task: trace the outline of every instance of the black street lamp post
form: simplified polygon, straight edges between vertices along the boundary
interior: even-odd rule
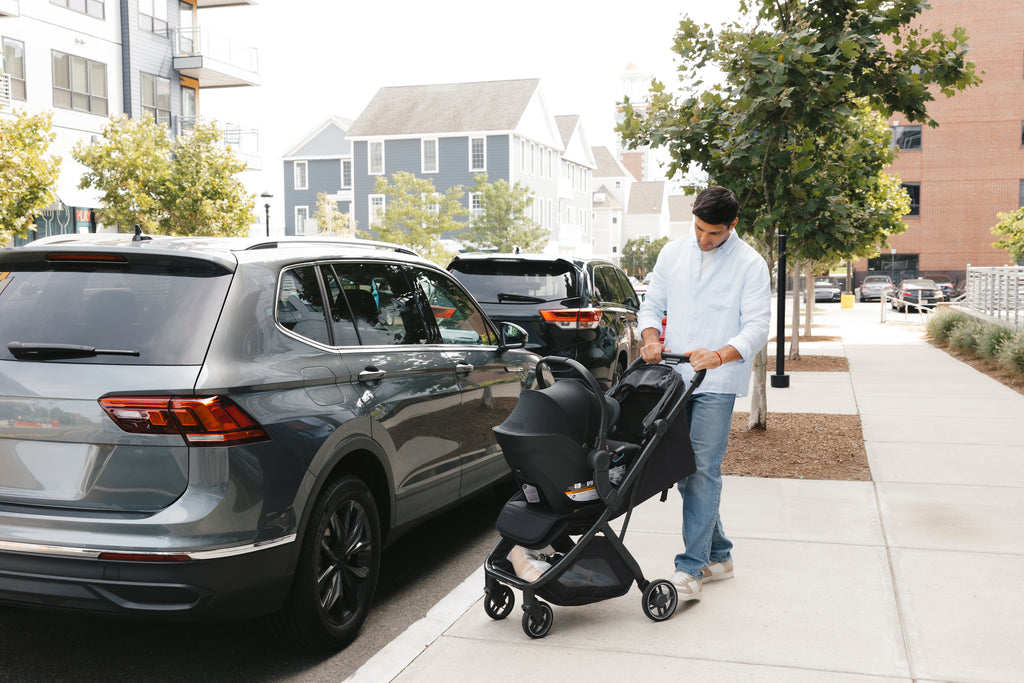
[[[274,196],[268,191],[266,191],[261,194],[261,197],[265,200],[265,204],[266,236],[269,237],[270,233],[269,222],[270,200]]]
[[[790,385],[789,378],[784,372],[784,366],[785,352],[784,348],[785,336],[785,305],[786,283],[786,243],[787,237],[786,233],[779,231],[778,240],[777,319],[776,357],[776,372],[770,378],[771,386],[775,388],[786,388]]]

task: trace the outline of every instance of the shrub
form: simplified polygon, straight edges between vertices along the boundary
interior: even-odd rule
[[[996,324],[988,324],[983,328],[977,341],[977,352],[981,358],[992,361],[996,361],[1001,348],[1006,341],[1014,336],[1014,332],[1009,328]]]
[[[1024,333],[1016,332],[1004,341],[1000,348],[997,358],[998,365],[1004,370],[1021,378],[1024,378]]]
[[[985,323],[979,320],[969,317],[968,319],[961,321],[950,330],[948,337],[949,346],[960,351],[972,354],[977,354],[978,350],[978,341],[985,327]]]
[[[971,319],[970,315],[962,311],[950,308],[945,308],[938,311],[928,319],[926,326],[928,336],[936,343],[943,346],[949,343],[949,336],[954,327]]]

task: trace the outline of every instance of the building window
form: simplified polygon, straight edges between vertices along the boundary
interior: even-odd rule
[[[308,189],[308,161],[295,161],[293,170],[294,180],[294,190],[304,190]]]
[[[433,215],[438,215],[440,212],[440,194],[435,192],[429,195],[425,194],[422,195],[422,199],[424,203],[424,206],[427,212]]]
[[[519,139],[520,172],[526,173],[526,147],[527,143],[524,139]]]
[[[308,206],[295,206],[295,235],[301,235],[305,234],[305,224],[309,216],[309,211]]]
[[[892,126],[892,135],[893,145],[900,150],[921,150],[921,138],[922,128],[919,124],[909,126]]]
[[[378,227],[382,225],[385,206],[385,195],[381,194],[372,194],[368,195],[369,209],[368,223],[371,228]]]
[[[63,7],[94,17],[101,19],[105,18],[104,5],[104,0],[50,0],[51,4],[57,5]]]
[[[1019,193],[1019,207],[1024,207],[1024,180],[1020,180]]]
[[[472,137],[470,140],[470,148],[469,171],[486,171],[485,137]]]
[[[105,116],[108,114],[106,72],[106,64],[63,53],[54,51],[52,55],[53,89],[53,102],[55,107],[82,111]]]
[[[482,193],[470,193],[469,197],[470,201],[470,213],[472,218],[479,218],[483,213]]]
[[[911,204],[909,213],[907,215],[912,216],[916,216],[920,215],[920,183],[902,183],[901,186],[907,193],[909,195]]]
[[[426,138],[421,141],[421,167],[423,173],[438,173],[438,142],[436,138]]]
[[[384,145],[383,141],[372,141],[368,143],[368,173],[372,175],[380,175],[384,173]]]
[[[166,35],[168,26],[168,17],[167,4],[166,0],[139,0],[139,27],[143,30],[155,33],[159,35]]]
[[[352,185],[352,176],[353,170],[351,158],[343,158],[341,161],[341,189],[351,189]]]
[[[26,77],[24,51],[24,43],[4,37],[3,42],[3,71],[10,76],[10,95],[12,99],[23,101],[27,100]]]
[[[157,124],[169,125],[171,116],[170,107],[170,80],[151,74],[141,73],[141,101],[143,113],[153,116]]]

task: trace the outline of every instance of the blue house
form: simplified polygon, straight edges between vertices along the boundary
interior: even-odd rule
[[[430,179],[438,193],[455,186],[471,187],[475,174],[486,172],[490,183],[503,178],[512,185],[519,182],[533,190],[532,218],[551,232],[552,240],[547,250],[554,253],[579,253],[590,249],[591,216],[591,172],[596,167],[577,118],[561,122],[550,112],[538,79],[515,80],[381,88],[347,131],[346,142],[351,145],[352,183],[352,214],[359,229],[372,228],[386,208],[384,195],[375,192],[376,178],[404,171]],[[470,211],[479,209],[478,196],[466,195],[465,202]]]
[[[311,131],[283,155],[284,169],[285,235],[316,234],[320,229],[312,220],[316,210],[317,196],[322,193],[334,201],[336,210],[342,213],[351,215],[353,191],[353,165],[352,146],[347,134],[353,122],[348,119],[332,116]]]

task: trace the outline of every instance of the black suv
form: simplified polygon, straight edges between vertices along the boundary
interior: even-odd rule
[[[517,323],[529,332],[528,349],[542,355],[558,355],[576,360],[589,369],[606,389],[613,384],[629,364],[638,356],[641,342],[636,323],[640,300],[625,274],[618,266],[604,260],[485,253],[458,255],[448,266],[448,270],[465,285],[492,319]]]
[[[220,238],[157,238],[135,241],[117,236],[0,250],[0,603],[106,614],[188,619],[244,618],[269,613],[283,635],[312,648],[338,648],[353,639],[371,606],[384,545],[415,523],[487,488],[510,473],[490,430],[511,412],[523,387],[532,383],[537,357],[523,349],[527,333],[509,324],[496,328],[461,285],[442,269],[395,245],[347,240],[260,241]]]

